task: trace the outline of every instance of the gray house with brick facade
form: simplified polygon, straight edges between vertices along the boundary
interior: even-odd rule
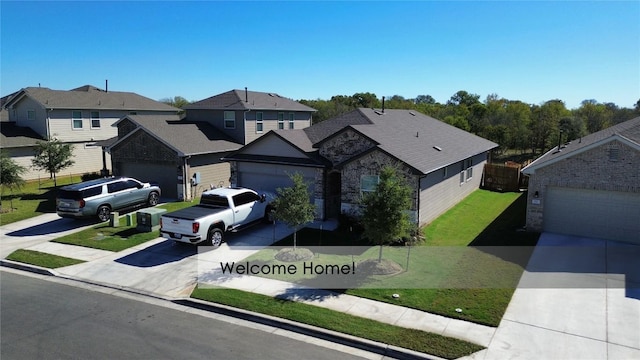
[[[624,241],[640,244],[640,117],[638,117],[554,148],[523,169],[523,173],[529,176],[529,184],[527,214],[527,229],[587,237]]]
[[[190,200],[211,187],[222,187],[229,186],[230,173],[229,164],[221,161],[222,157],[241,148],[242,144],[235,142],[232,138],[209,123],[182,119],[177,115],[127,115],[115,123],[119,140],[110,147],[111,158],[114,174],[131,176],[143,181],[153,181],[159,183],[164,197]]]
[[[319,218],[331,218],[343,213],[355,213],[359,211],[359,203],[363,193],[374,190],[382,166],[389,165],[398,169],[413,190],[411,212],[414,221],[420,225],[427,224],[475,190],[480,187],[482,171],[490,152],[497,144],[417,112],[406,110],[379,110],[361,108],[301,130],[285,131],[272,131],[223,159],[231,163],[231,180],[234,185],[270,190],[291,185],[287,174],[300,172],[309,183]]]

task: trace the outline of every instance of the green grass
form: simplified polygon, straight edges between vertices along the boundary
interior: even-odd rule
[[[439,287],[423,289],[402,288],[381,290],[377,289],[349,289],[346,293],[381,301],[391,302],[441,315],[470,321],[491,326],[498,326],[515,290],[515,286],[521,275],[540,234],[520,231],[525,222],[526,204],[526,193],[499,193],[482,190],[477,190],[424,229],[427,246],[477,246],[486,256],[468,258],[473,252],[454,252],[453,256],[446,259],[448,269],[452,269]],[[493,276],[502,279],[493,286],[478,288],[455,288],[447,287],[447,282],[455,283],[467,279],[481,282]],[[399,293],[399,300],[392,299],[389,293]],[[456,308],[464,309],[462,313],[455,312]],[[509,245],[512,248],[495,248]]]
[[[517,199],[522,195],[519,193],[502,193],[492,192],[485,190],[477,190],[471,194],[461,202],[435,220],[425,228],[423,233],[426,239],[427,244],[433,246],[467,246],[492,222]]]
[[[365,279],[359,279],[356,286],[349,285],[348,294],[396,304],[446,316],[492,326],[498,325],[508,305],[539,234],[519,231],[524,224],[526,205],[526,194],[512,193],[500,193],[478,190],[424,229],[427,240],[421,246],[413,247],[410,253],[408,247],[384,247],[383,257],[392,260],[403,267],[404,271],[394,276],[370,276]],[[378,257],[378,247],[370,247],[355,234],[342,231],[329,232],[312,229],[304,229],[298,232],[298,247],[338,245],[359,246],[354,256],[335,255],[317,248],[313,264],[345,264]],[[267,248],[246,259],[257,264],[284,264],[274,259],[277,249]],[[294,275],[268,276],[280,280],[293,282],[314,287],[313,276],[299,271]],[[293,242],[291,235],[274,245],[278,246],[291,246]],[[391,298],[394,293],[400,294],[400,299]],[[302,267],[301,263],[294,263],[300,271]],[[462,313],[456,312],[457,307],[463,309]]]
[[[230,289],[208,289],[196,288],[191,296],[203,300],[227,305],[315,326],[351,335],[434,355],[445,358],[453,359],[468,355],[483,349],[481,346],[461,340],[413,329],[409,329],[387,324],[364,318],[349,315],[339,312],[301,303],[278,299],[267,296]]]
[[[27,182],[22,188],[10,190],[4,188],[1,201],[2,209],[0,213],[0,225],[7,224],[26,219],[46,213],[50,213],[55,212],[55,201],[56,191],[52,179],[41,179]],[[58,187],[74,183],[81,182],[80,176],[58,176],[57,181]]]
[[[76,259],[44,253],[41,252],[23,249],[18,249],[5,258],[10,260],[52,269],[82,263],[85,261]]]
[[[156,238],[160,236],[158,231],[146,232],[138,232],[136,229],[136,217],[132,215],[132,226],[124,226],[125,221],[124,217],[119,218],[122,226],[116,227],[111,227],[108,222],[100,224],[88,229],[51,240],[55,242],[117,252],[143,243]],[[173,202],[156,206],[159,208],[163,208],[171,211],[190,206],[193,203],[185,202]]]

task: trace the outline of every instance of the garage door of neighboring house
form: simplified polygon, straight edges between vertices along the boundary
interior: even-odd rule
[[[588,237],[624,241],[640,244],[640,193],[634,193],[550,187],[547,191],[545,198],[543,227],[544,231]]]
[[[145,163],[123,163],[119,175],[132,177],[144,182],[157,182],[160,186],[163,198],[174,199],[178,199],[177,188],[177,171],[175,166],[151,164]]]
[[[238,162],[237,170],[238,186],[259,190],[269,191],[277,194],[276,189],[288,187],[293,184],[288,175],[298,172],[303,174],[305,181],[310,183],[310,191],[312,191],[314,186],[315,176],[314,168],[270,164],[248,163]]]

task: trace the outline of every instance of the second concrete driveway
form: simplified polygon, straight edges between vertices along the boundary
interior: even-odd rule
[[[640,359],[640,246],[629,245],[615,242],[543,233],[502,320],[487,350],[474,354],[473,359]]]
[[[56,269],[56,273],[61,276],[93,282],[120,288],[128,288],[155,295],[170,297],[188,297],[196,284],[199,272],[199,266],[208,263],[214,263],[218,261],[234,261],[231,257],[241,255],[245,257],[273,243],[275,239],[281,239],[293,232],[286,226],[282,224],[274,225],[265,225],[259,224],[236,233],[229,233],[225,235],[226,242],[216,249],[205,246],[199,247],[186,244],[179,244],[160,238],[142,244],[117,253],[109,253],[98,259],[80,264]],[[238,247],[250,247],[244,251],[230,250]],[[66,255],[73,258],[73,252]]]

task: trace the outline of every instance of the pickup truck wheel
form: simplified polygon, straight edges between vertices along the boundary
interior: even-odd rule
[[[207,241],[208,245],[215,247],[219,247],[221,245],[223,238],[223,233],[221,229],[217,228],[210,228],[208,232]]]
[[[152,207],[157,205],[159,202],[159,195],[158,193],[154,191],[149,194],[148,201],[147,200],[148,205]]]
[[[97,215],[98,219],[102,222],[105,222],[110,220],[111,209],[107,206],[105,205],[103,205],[99,207],[97,211]]]

